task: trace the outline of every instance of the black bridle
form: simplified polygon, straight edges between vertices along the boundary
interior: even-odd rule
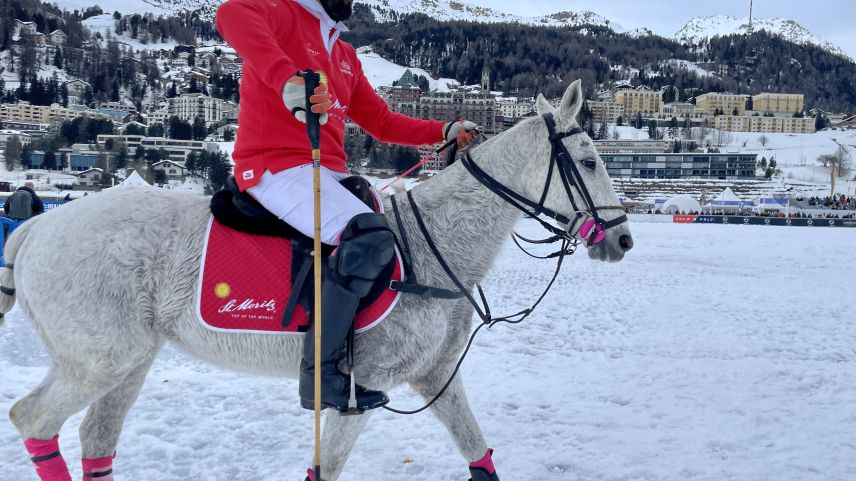
[[[557,133],[556,124],[552,113],[546,113],[542,117],[546,124],[551,145],[551,156],[544,188],[540,200],[536,203],[512,190],[489,175],[474,162],[468,150],[461,161],[471,175],[486,187],[506,201],[537,221],[554,236],[546,241],[570,240],[579,232],[583,222],[588,218],[592,219],[597,227],[591,230],[592,235],[598,231],[603,232],[628,221],[626,213],[609,221],[604,221],[597,211],[610,210],[619,210],[624,212],[624,207],[619,205],[596,206],[575,162],[562,140],[585,132],[581,128],[576,127],[567,132]],[[561,181],[574,210],[574,219],[549,209],[545,205],[554,173],[554,170],[558,170]],[[560,229],[540,218],[542,214],[568,227]],[[583,201],[585,210],[580,209],[573,195],[572,188],[576,189]],[[594,169],[596,165],[594,160],[584,160],[584,164],[587,168]],[[545,241],[532,241],[516,236],[531,243],[545,243]],[[596,244],[589,238],[584,238],[588,245]]]
[[[399,410],[384,405],[384,409],[400,414],[416,414],[426,409],[442,396],[458,372],[478,332],[485,326],[492,327],[498,323],[518,324],[527,318],[542,301],[553,285],[561,269],[565,256],[573,254],[581,241],[573,232],[578,223],[577,234],[584,225],[585,219],[590,218],[601,233],[628,221],[626,214],[605,222],[598,214],[598,210],[624,210],[623,206],[595,206],[591,196],[573,159],[562,141],[565,138],[585,132],[578,127],[558,134],[552,113],[543,115],[552,146],[550,163],[546,181],[540,200],[536,203],[517,193],[488,174],[474,162],[468,150],[462,162],[469,173],[492,192],[537,221],[554,236],[544,240],[530,240],[515,234],[514,242],[528,255],[532,255],[520,246],[517,239],[534,244],[562,243],[560,250],[551,255],[539,258],[558,258],[554,274],[543,292],[532,306],[509,316],[493,317],[485,295],[480,285],[476,284],[482,302],[481,306],[447,264],[429,233],[410,190],[406,194],[419,229],[435,258],[457,288],[457,292],[450,290],[422,285],[417,282],[410,258],[410,248],[395,196],[390,196],[399,232],[403,243],[399,246],[403,252],[406,281],[392,281],[390,288],[397,291],[419,295],[423,298],[461,299],[466,298],[473,307],[482,322],[473,332],[449,379],[434,398],[421,408],[410,411]],[[554,170],[558,170],[565,190],[574,209],[575,216],[573,220],[546,207],[545,205]],[[574,199],[571,187],[575,187],[586,205],[586,210],[580,210]],[[589,229],[590,234],[585,234],[583,239],[589,245],[595,244],[596,229]],[[541,213],[568,227],[560,229],[540,218]],[[592,161],[591,166],[583,164],[592,169],[597,165]]]

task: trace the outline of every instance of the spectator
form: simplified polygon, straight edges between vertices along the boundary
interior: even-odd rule
[[[44,204],[34,190],[34,184],[31,182],[26,182],[24,186],[18,188],[6,201],[4,205],[4,210],[6,214],[10,219],[22,221],[44,212]]]

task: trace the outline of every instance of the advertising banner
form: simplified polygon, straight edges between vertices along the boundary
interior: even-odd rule
[[[690,223],[703,224],[760,225],[785,226],[810,227],[856,227],[856,219],[818,219],[771,217],[749,216],[725,216],[703,215],[673,215],[673,223],[690,224]]]

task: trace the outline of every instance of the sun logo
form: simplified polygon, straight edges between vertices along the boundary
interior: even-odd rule
[[[231,287],[226,283],[220,282],[215,287],[215,294],[218,298],[225,299],[230,295],[231,291]]]
[[[327,75],[323,72],[319,72],[320,79],[319,81],[320,85],[327,85],[328,83],[328,79]]]

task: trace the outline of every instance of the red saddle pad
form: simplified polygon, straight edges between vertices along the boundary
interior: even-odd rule
[[[207,328],[219,331],[274,334],[304,334],[310,323],[306,310],[298,304],[287,328],[282,329],[282,320],[291,291],[291,241],[280,237],[251,235],[234,230],[221,224],[212,216],[209,222],[202,256],[197,301],[197,318]],[[356,332],[363,332],[373,327],[383,320],[397,303],[401,294],[387,288],[374,302],[359,312],[356,317]],[[402,280],[401,258],[397,251],[396,265],[392,276],[392,280]],[[308,283],[314,282],[311,272]]]

